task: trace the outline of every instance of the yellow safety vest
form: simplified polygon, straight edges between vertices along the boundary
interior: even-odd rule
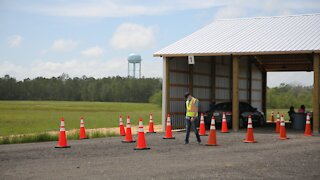
[[[198,99],[197,99],[193,97],[192,98],[189,102],[187,99],[186,104],[186,116],[191,117],[198,116],[198,110],[195,104]]]

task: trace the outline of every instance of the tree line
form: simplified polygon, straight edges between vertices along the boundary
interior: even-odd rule
[[[116,102],[150,102],[161,106],[161,78],[146,78],[136,79],[128,77],[109,77],[98,79],[91,77],[82,76],[81,78],[77,77],[71,78],[66,74],[62,74],[61,76],[49,78],[39,77],[32,79],[29,78],[19,81],[12,77],[6,75],[0,79],[0,100],[53,100],[76,101],[93,101]],[[293,105],[297,110],[302,104],[308,108],[312,108],[313,86],[305,86],[285,84],[281,84],[279,87],[267,88],[267,108],[288,108]]]
[[[146,78],[136,79],[129,77],[109,77],[98,79],[84,76],[80,78],[78,77],[71,78],[66,74],[62,74],[61,76],[49,78],[39,77],[32,79],[26,79],[19,81],[12,77],[6,75],[0,79],[0,100],[52,100],[75,101],[96,101],[119,102],[148,102],[150,97],[161,90],[161,79],[157,78]]]
[[[280,84],[280,86],[271,88],[267,88],[267,108],[284,108],[289,109],[290,106],[292,106],[296,109],[298,109],[301,105],[305,105],[305,107],[310,108],[312,108],[313,88],[313,86],[289,85],[291,84]]]

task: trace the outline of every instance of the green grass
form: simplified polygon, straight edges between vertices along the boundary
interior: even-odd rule
[[[59,131],[61,117],[65,117],[65,124],[66,130],[79,129],[80,123],[80,117],[84,115],[85,121],[85,127],[89,129],[113,127],[117,127],[119,122],[119,115],[124,116],[124,120],[125,122],[127,114],[131,116],[131,125],[138,125],[139,118],[142,117],[145,125],[148,124],[149,118],[149,114],[152,113],[155,124],[161,124],[161,108],[157,105],[146,103],[122,103],[100,102],[77,102],[55,101],[0,101],[0,136],[31,134],[34,133],[38,135],[43,134],[41,137],[29,137],[25,139],[39,138],[49,139],[45,134],[49,131]],[[100,137],[99,131],[96,135],[91,135],[94,137]]]
[[[288,113],[289,109],[267,109],[267,116],[266,114],[267,119],[265,120],[270,121],[271,119],[271,114],[273,110],[274,112],[274,120],[276,120],[276,116],[277,112],[279,112],[281,117],[282,113],[284,116],[284,118],[286,121],[290,119],[289,118],[287,111]]]
[[[59,134],[58,132],[56,133],[43,133],[27,134],[23,135],[7,136],[0,137],[0,145],[3,144],[13,144],[24,143],[39,142],[54,141],[58,141]],[[110,137],[120,136],[114,132],[105,131],[105,132],[98,131],[94,131],[86,134],[89,139],[93,138]],[[67,139],[70,140],[74,140],[79,139],[79,130],[78,130],[71,133],[67,133]]]

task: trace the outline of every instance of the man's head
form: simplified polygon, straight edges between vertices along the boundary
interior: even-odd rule
[[[191,94],[189,92],[185,92],[184,95],[184,96],[186,99],[190,99],[191,98]]]

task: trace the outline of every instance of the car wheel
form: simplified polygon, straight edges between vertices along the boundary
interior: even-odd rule
[[[243,128],[244,126],[244,119],[242,118],[240,118],[239,123],[239,128]]]

